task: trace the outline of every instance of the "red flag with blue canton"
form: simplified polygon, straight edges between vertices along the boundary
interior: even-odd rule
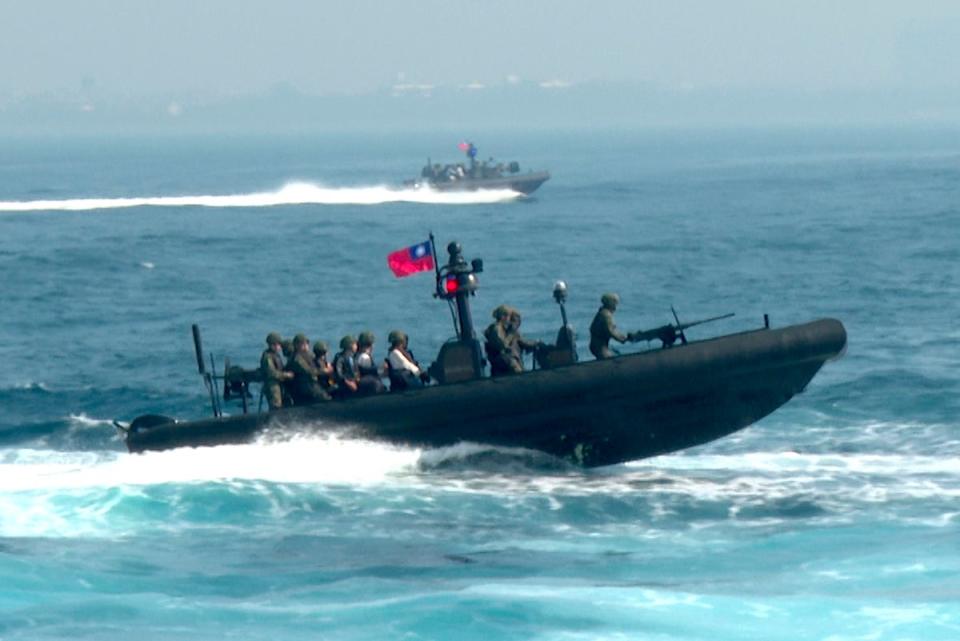
[[[387,258],[388,266],[396,277],[405,277],[422,271],[433,270],[435,266],[430,240],[390,253]]]

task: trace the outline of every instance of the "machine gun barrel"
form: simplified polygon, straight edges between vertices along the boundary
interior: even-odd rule
[[[631,342],[649,341],[656,339],[660,340],[665,348],[673,345],[679,338],[684,345],[687,342],[684,333],[685,330],[691,327],[732,317],[734,313],[726,314],[686,323],[681,323],[664,325],[656,328],[631,333],[628,337]]]
[[[685,323],[679,324],[676,327],[678,331],[682,331],[688,328],[702,324],[732,317],[736,314],[734,313],[729,313],[709,318],[695,321],[689,323]]]

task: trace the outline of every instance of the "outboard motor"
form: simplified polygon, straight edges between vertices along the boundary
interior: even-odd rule
[[[484,361],[482,357],[482,350],[473,326],[469,297],[475,294],[479,284],[477,275],[483,271],[483,263],[481,259],[473,259],[469,265],[463,256],[461,244],[452,241],[448,246],[449,262],[437,272],[437,290],[434,295],[455,304],[454,314],[456,323],[457,339],[449,341],[443,345],[436,360],[429,369],[430,375],[442,384],[480,378],[483,374]]]

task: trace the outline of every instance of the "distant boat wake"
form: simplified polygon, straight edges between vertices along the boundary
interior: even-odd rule
[[[176,207],[193,206],[226,208],[231,207],[268,207],[282,205],[375,205],[391,203],[415,203],[449,205],[484,204],[512,201],[523,195],[508,189],[455,192],[441,192],[425,188],[396,188],[385,186],[350,187],[332,188],[310,183],[298,182],[285,184],[280,190],[245,194],[111,198],[97,198],[21,201],[0,201],[0,212],[61,211],[81,211],[141,207],[145,206]]]

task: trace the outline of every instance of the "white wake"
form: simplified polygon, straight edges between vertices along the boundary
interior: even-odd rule
[[[505,202],[520,198],[522,194],[508,189],[455,192],[443,192],[425,188],[396,188],[383,185],[354,187],[328,187],[308,182],[292,182],[274,191],[227,195],[150,196],[142,197],[62,199],[58,200],[0,201],[0,212],[67,211],[81,211],[143,207],[177,207],[194,206],[218,208],[241,207],[268,207],[282,205],[377,205],[391,203],[411,203],[452,205],[485,204]]]

